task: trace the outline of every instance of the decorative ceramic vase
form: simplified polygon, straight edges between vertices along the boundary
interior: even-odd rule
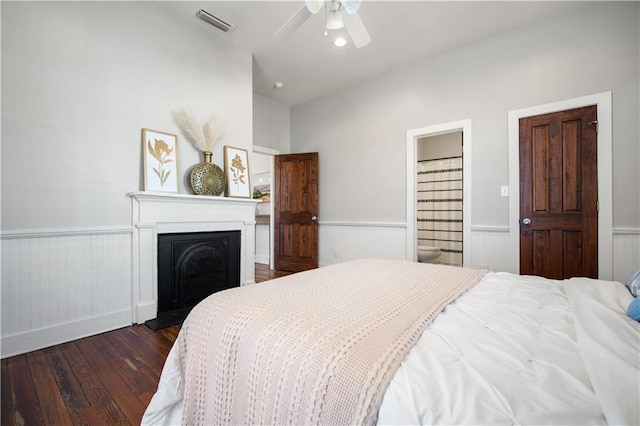
[[[226,186],[226,179],[223,170],[218,166],[211,162],[212,156],[212,152],[207,151],[203,151],[204,161],[198,164],[192,168],[190,182],[193,190],[196,195],[208,195],[217,196],[223,193]]]

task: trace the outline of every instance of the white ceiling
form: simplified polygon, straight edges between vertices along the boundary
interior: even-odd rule
[[[193,19],[193,25],[201,25],[209,29],[213,37],[222,37],[251,51],[253,55],[253,76],[254,92],[287,105],[295,105],[345,87],[395,67],[438,54],[520,26],[525,26],[580,6],[582,2],[474,1],[385,1],[363,0],[359,13],[371,36],[373,42],[358,50],[351,44],[337,49],[324,34],[324,13],[316,14],[303,24],[291,38],[283,41],[272,37],[279,27],[304,4],[304,0],[294,1],[242,1],[158,2],[183,19]],[[195,12],[201,8],[237,26],[235,30],[225,33],[195,18]],[[284,81],[284,89],[279,90],[272,88],[275,81]]]

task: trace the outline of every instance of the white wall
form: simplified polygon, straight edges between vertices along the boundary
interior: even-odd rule
[[[253,119],[254,133],[254,145],[283,154],[290,153],[290,118],[291,108],[285,105],[254,93],[253,101],[254,115]],[[273,264],[271,257],[273,242],[273,237],[271,233],[273,218],[271,218],[271,224],[256,225],[256,263]],[[254,162],[253,173],[268,171],[272,168],[273,154],[261,154],[254,151],[252,155]],[[273,207],[267,204],[257,206],[263,211],[272,211]]]
[[[254,117],[253,118],[254,144],[263,147],[272,149],[278,151],[283,154],[289,153],[291,148],[290,139],[291,111],[290,107],[257,94],[253,94]]]
[[[251,148],[252,144],[252,93],[251,54],[224,41],[196,18],[181,21],[167,14],[162,6],[149,2],[2,2],[2,198],[2,230],[113,225],[129,224],[131,220],[129,192],[142,189],[140,130],[144,127],[178,134],[178,169],[182,178],[192,166],[201,160],[200,155],[179,132],[171,117],[171,111],[186,106],[205,117],[212,113],[226,118],[227,135],[225,142],[235,146]],[[222,145],[214,153],[214,162],[223,165]],[[180,178],[180,192],[188,192],[184,180]]]
[[[463,152],[462,145],[462,132],[454,132],[420,138],[417,141],[417,161],[436,159],[452,157],[462,156]]]
[[[252,149],[252,54],[225,41],[209,26],[194,17],[179,18],[168,13],[162,2],[2,2],[2,351],[3,356],[86,335],[131,323],[131,283],[132,211],[128,192],[142,190],[141,128],[149,128],[178,134],[178,170],[180,174],[180,192],[189,192],[184,182],[189,168],[201,161],[200,153],[184,139],[171,119],[171,111],[187,106],[204,118],[213,113],[226,119],[226,144]],[[214,152],[214,162],[223,165],[222,144]]]
[[[252,175],[254,174],[268,172],[271,170],[271,163],[273,159],[273,156],[260,153],[253,152],[252,155],[251,171]],[[255,184],[255,182],[252,183]]]
[[[636,164],[640,155],[638,118],[640,114],[639,83],[640,65],[639,4],[635,2],[585,2],[578,11],[475,43],[389,72],[348,89],[293,107],[291,144],[293,152],[318,151],[320,160],[320,219],[333,224],[355,222],[396,224],[405,220],[406,199],[405,142],[406,130],[470,118],[473,126],[472,179],[472,227],[489,227],[491,236],[496,229],[508,229],[508,198],[500,198],[500,186],[508,184],[508,145],[507,122],[508,111],[608,91],[613,92],[613,194],[614,226],[634,230],[640,228],[640,171]],[[362,246],[362,253],[369,253],[371,248]]]

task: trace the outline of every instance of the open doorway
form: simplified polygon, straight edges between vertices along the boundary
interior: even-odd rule
[[[274,226],[273,203],[274,191],[272,191],[272,181],[274,174],[274,156],[279,154],[279,151],[254,145],[253,150],[253,155],[251,164],[252,180],[254,188],[254,198],[259,198],[262,202],[256,206],[255,255],[255,262],[261,264],[269,265],[270,270],[274,268],[273,252],[274,246]]]
[[[407,131],[407,222],[406,259],[414,261],[418,260],[419,231],[418,221],[419,217],[418,208],[418,165],[420,141],[432,137],[451,134],[458,134],[461,140],[463,157],[461,179],[462,190],[457,192],[462,196],[461,224],[460,238],[455,239],[460,242],[462,253],[458,253],[459,262],[465,266],[471,266],[471,225],[470,221],[471,215],[470,203],[471,197],[471,119],[447,123]],[[426,243],[431,241],[426,241],[422,232],[422,242]],[[432,217],[432,224],[438,218]],[[451,250],[460,251],[459,247]],[[443,238],[431,238],[434,240]],[[432,209],[420,209],[424,210],[434,210]]]
[[[463,266],[463,134],[461,130],[453,132],[418,138],[417,143],[417,167],[416,190],[417,229],[418,261],[456,266]]]

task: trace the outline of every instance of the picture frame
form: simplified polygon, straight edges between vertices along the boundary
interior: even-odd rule
[[[253,199],[258,199],[264,202],[270,202],[271,196],[271,172],[267,172],[255,173],[253,176],[253,190],[252,195]]]
[[[143,160],[144,190],[149,191],[178,192],[177,147],[177,135],[161,131],[143,128],[142,133]]]
[[[250,170],[247,150],[231,146],[224,146],[224,165],[227,184],[227,189],[226,193],[227,197],[242,198],[251,198]]]

